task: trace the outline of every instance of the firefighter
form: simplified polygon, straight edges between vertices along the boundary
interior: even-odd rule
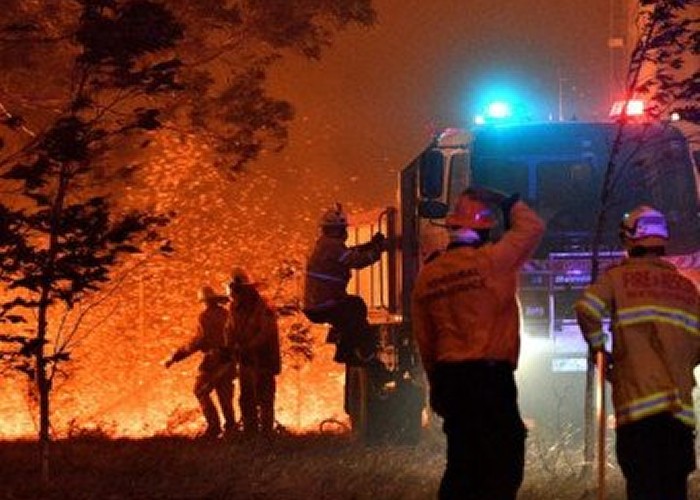
[[[231,313],[232,341],[239,356],[240,388],[239,403],[242,415],[243,431],[247,436],[261,434],[269,436],[273,433],[275,420],[274,407],[276,388],[276,377],[281,371],[280,345],[276,313],[259,293],[255,283],[251,282],[246,272],[241,268],[234,268],[229,289],[232,298]]]
[[[205,354],[198,368],[198,373],[194,387],[194,393],[199,403],[208,427],[201,437],[217,439],[222,432],[219,414],[211,398],[211,392],[215,390],[225,424],[224,430],[227,434],[233,432],[236,426],[233,406],[234,386],[236,367],[231,352],[225,347],[228,343],[226,336],[226,326],[228,322],[228,311],[220,304],[228,299],[216,294],[210,286],[203,286],[198,294],[198,299],[205,304],[205,309],[199,315],[196,334],[187,344],[177,349],[170,359],[164,364],[167,368],[197,352]]]
[[[627,495],[630,500],[687,500],[687,475],[695,469],[693,400],[691,393],[694,384],[693,369],[700,361],[700,296],[693,282],[681,275],[671,263],[662,259],[669,235],[664,215],[652,207],[640,206],[623,217],[619,234],[628,256],[621,263],[610,268],[585,290],[575,306],[578,321],[585,339],[593,351],[605,351],[606,346],[602,320],[607,313],[611,315],[612,353],[605,353],[612,361],[609,377],[616,420],[616,454],[627,484]]]
[[[519,315],[516,293],[517,278],[520,268],[535,250],[544,231],[544,224],[537,214],[515,195],[509,197],[489,189],[473,187],[463,192],[445,221],[449,239],[446,251],[425,264],[418,275],[412,296],[412,317],[414,333],[429,383],[431,408],[443,419],[443,430],[447,438],[447,462],[438,495],[440,499],[495,500],[515,499],[523,478],[526,430],[519,412],[514,374],[519,357]],[[491,231],[497,223],[496,206],[501,209],[506,230],[498,242],[491,241]]]
[[[303,310],[308,319],[314,323],[329,323],[333,328],[328,340],[336,344],[335,361],[349,365],[362,365],[371,359],[375,352],[376,343],[367,318],[368,310],[362,297],[348,294],[346,288],[351,276],[351,269],[359,269],[370,265],[377,261],[385,249],[385,236],[377,232],[368,243],[350,247],[346,246],[348,221],[347,217],[340,204],[337,205],[323,214],[319,224],[321,233],[307,262]]]

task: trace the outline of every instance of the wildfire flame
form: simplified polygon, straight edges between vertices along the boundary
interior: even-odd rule
[[[117,198],[127,207],[149,207],[161,211],[175,211],[177,216],[162,236],[171,240],[176,253],[165,259],[139,254],[114,272],[112,284],[91,300],[97,303],[76,333],[71,359],[54,381],[51,399],[52,432],[58,437],[83,432],[99,432],[114,437],[141,437],[167,433],[194,435],[205,426],[192,390],[198,362],[197,355],[167,370],[161,363],[193,333],[200,305],[196,302],[196,290],[205,283],[217,287],[226,281],[233,265],[243,265],[252,276],[268,284],[261,293],[274,303],[299,297],[300,280],[276,281],[271,274],[282,258],[302,263],[315,232],[315,215],[329,189],[322,184],[291,187],[266,174],[240,173],[235,177],[213,167],[215,156],[195,138],[160,134],[158,139],[160,146],[150,157],[124,158],[142,165],[139,175]],[[313,327],[314,358],[298,364],[283,354],[283,373],[277,378],[276,419],[290,430],[317,429],[324,419],[346,420],[343,408],[343,367],[332,361],[332,346],[324,344],[325,332],[322,327]],[[0,386],[0,439],[36,436],[38,426],[38,414],[33,385],[23,373],[3,374]],[[286,334],[291,319],[283,319],[280,326],[283,353],[290,347]],[[289,210],[290,189],[302,190],[292,214]],[[62,312],[54,310],[51,325],[54,342]],[[295,177],[294,166],[275,172],[279,176]]]

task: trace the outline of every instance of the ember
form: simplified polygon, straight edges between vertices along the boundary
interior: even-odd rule
[[[125,207],[150,207],[178,214],[162,235],[171,241],[176,253],[168,258],[143,253],[124,263],[104,289],[71,312],[65,325],[73,325],[81,314],[89,309],[74,335],[71,361],[61,365],[63,372],[56,377],[52,394],[52,431],[57,435],[97,432],[112,436],[148,436],[167,433],[194,435],[205,426],[192,391],[198,360],[197,355],[168,371],[161,364],[193,332],[199,305],[196,301],[196,290],[205,283],[219,289],[234,265],[244,264],[262,284],[261,293],[278,306],[289,306],[301,292],[301,265],[316,228],[308,221],[316,218],[315,197],[321,207],[327,186],[305,186],[305,205],[297,204],[294,214],[280,210],[277,181],[268,175],[237,174],[235,178],[213,167],[214,155],[194,139],[161,134],[160,148],[145,160],[134,182],[125,187],[118,197]],[[325,418],[343,419],[343,368],[332,362],[332,348],[324,344],[325,330],[315,327],[311,331],[313,360],[295,359],[292,343],[286,336],[293,324],[305,321],[294,309],[280,320],[284,369],[278,380],[276,411],[278,423],[291,430],[317,428]],[[15,438],[36,435],[38,413],[32,387],[24,373],[4,376],[0,391],[0,438]],[[55,310],[50,325],[54,340],[64,312]]]

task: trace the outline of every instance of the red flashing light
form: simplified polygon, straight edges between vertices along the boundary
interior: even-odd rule
[[[623,116],[623,112],[625,109],[624,116],[629,117],[640,117],[644,116],[645,108],[645,104],[643,100],[635,99],[631,99],[628,101],[622,100],[614,102],[611,108],[609,116],[612,118],[619,118]]]

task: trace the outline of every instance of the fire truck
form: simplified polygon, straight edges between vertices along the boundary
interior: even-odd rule
[[[351,243],[366,242],[378,229],[388,236],[390,248],[378,263],[353,274],[349,292],[363,296],[370,309],[370,320],[378,332],[380,365],[349,377],[357,411],[352,425],[370,441],[415,443],[429,414],[426,410],[427,389],[411,332],[410,296],[417,273],[427,257],[446,248],[447,237],[442,222],[454,200],[469,185],[487,186],[507,193],[517,193],[546,220],[547,229],[542,241],[520,276],[519,297],[521,316],[522,348],[518,376],[520,409],[531,425],[557,432],[580,432],[582,425],[587,348],[578,330],[572,306],[591,279],[593,231],[596,226],[604,177],[618,130],[618,123],[550,122],[545,123],[487,124],[469,130],[445,129],[399,173],[397,202],[355,221],[350,229]],[[625,212],[644,202],[666,213],[671,233],[667,257],[698,284],[700,280],[700,183],[687,138],[670,123],[625,123],[612,175],[598,255],[601,270],[623,256],[618,237],[619,222]]]

